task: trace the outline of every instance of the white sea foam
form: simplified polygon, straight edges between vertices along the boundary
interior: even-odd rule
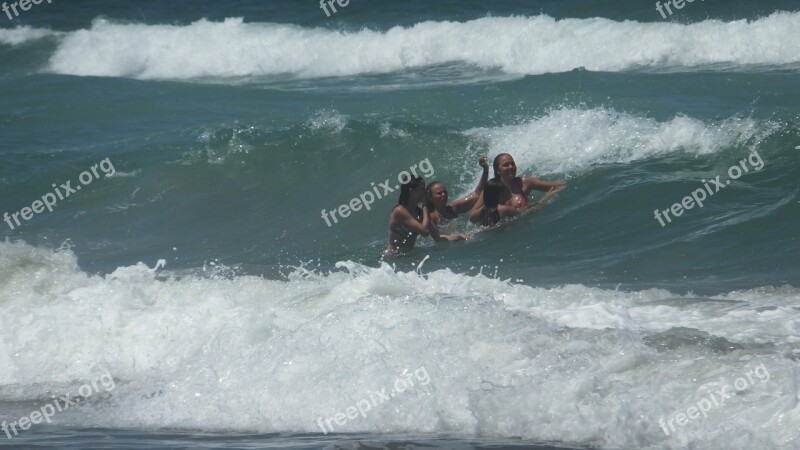
[[[19,26],[12,29],[0,28],[0,43],[11,45],[18,45],[51,36],[64,36],[66,33],[53,31],[48,29],[38,29],[27,26]]]
[[[106,276],[84,274],[68,249],[57,253],[19,243],[0,243],[0,401],[43,399],[109,371],[116,378],[116,390],[98,403],[56,416],[61,423],[94,426],[320,432],[316,419],[329,417],[373,391],[391,387],[398,375],[424,366],[430,377],[429,389],[400,395],[334,431],[463,434],[559,441],[596,447],[683,448],[689,442],[699,447],[734,448],[772,448],[788,443],[800,425],[800,412],[791,374],[798,364],[789,351],[797,347],[800,291],[794,288],[766,288],[730,293],[715,300],[676,299],[667,291],[619,292],[575,285],[545,289],[441,270],[426,275],[341,263],[348,271],[319,275],[298,268],[283,282],[252,277],[188,278],[158,281],[146,265],[123,267]],[[772,379],[755,384],[714,411],[712,417],[693,421],[671,437],[664,436],[657,422],[708,395],[706,390],[726,384],[763,362]]]
[[[334,133],[339,133],[346,127],[349,119],[346,115],[339,113],[334,110],[327,110],[323,109],[315,112],[306,122],[307,127],[313,131],[327,130]]]
[[[527,175],[532,169],[534,174],[563,173],[572,174],[584,172],[596,164],[623,163],[680,152],[692,155],[706,155],[739,146],[755,146],[760,139],[776,130],[780,124],[739,117],[710,123],[682,115],[662,122],[649,118],[627,114],[604,108],[582,109],[562,108],[553,110],[542,116],[517,124],[497,127],[472,129],[464,132],[468,136],[488,144],[489,152],[495,154],[505,152],[513,155],[517,164]]]
[[[220,22],[201,20],[188,25],[160,25],[120,24],[97,18],[90,28],[71,32],[64,36],[49,63],[49,70],[61,74],[127,77],[146,79],[239,79],[287,74],[302,78],[387,73],[446,64],[463,63],[485,69],[498,69],[509,74],[537,74],[568,71],[579,68],[595,71],[654,70],[693,70],[697,69],[732,70],[762,66],[796,69],[800,59],[800,12],[777,12],[765,18],[727,22],[711,20],[689,24],[655,22],[615,21],[601,18],[557,20],[548,16],[518,17],[488,17],[466,22],[424,22],[408,27],[395,27],[386,31],[369,30],[345,31],[269,23],[246,23],[240,18],[230,18]],[[5,42],[17,42],[32,31],[19,28],[5,32]]]

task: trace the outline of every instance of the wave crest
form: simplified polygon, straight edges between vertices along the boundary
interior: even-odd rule
[[[90,28],[71,32],[64,36],[49,62],[49,71],[69,75],[127,77],[145,79],[235,79],[283,75],[305,78],[387,73],[447,64],[466,64],[485,69],[498,69],[510,74],[526,75],[568,71],[580,68],[597,71],[700,69],[731,70],[751,66],[794,67],[800,62],[800,13],[777,12],[759,20],[726,22],[711,20],[691,24],[620,22],[602,18],[557,20],[546,15],[530,17],[490,17],[464,22],[423,22],[410,27],[394,27],[384,32],[365,29],[353,32],[270,23],[244,23],[243,18],[230,18],[220,22],[201,20],[185,26],[165,25],[119,24],[102,19],[95,20]]]

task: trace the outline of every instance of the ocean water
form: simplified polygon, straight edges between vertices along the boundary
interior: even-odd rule
[[[499,1],[352,0],[328,17],[316,1],[145,2],[59,0],[33,5],[12,19],[0,13],[0,215],[0,298],[0,426],[0,448],[496,448],[800,449],[800,33],[800,0],[692,2],[663,19],[652,2],[567,0]],[[388,215],[397,200],[397,176],[413,167],[428,180],[443,180],[454,198],[470,192],[479,178],[478,156],[512,153],[522,174],[568,183],[548,207],[456,244],[436,244],[422,237],[412,255],[385,261]],[[371,196],[370,207],[326,219],[322,213]],[[476,232],[463,217],[450,230]]]

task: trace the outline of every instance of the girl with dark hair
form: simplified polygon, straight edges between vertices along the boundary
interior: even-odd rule
[[[505,184],[501,181],[493,178],[487,185],[484,191],[484,207],[479,212],[479,216],[478,223],[483,226],[487,227],[496,225],[502,219],[504,214],[501,214],[500,209],[511,208],[504,205],[510,196],[510,192]]]
[[[391,212],[389,222],[387,256],[399,252],[409,252],[414,246],[418,235],[426,236],[430,235],[437,241],[455,241],[467,239],[464,235],[440,235],[437,228],[430,221],[430,216],[427,205],[422,204],[425,199],[425,187],[424,180],[420,177],[414,177],[402,184],[398,204]]]
[[[483,169],[483,174],[477,186],[473,192],[462,198],[455,201],[448,205],[448,192],[445,184],[439,181],[435,181],[429,184],[427,188],[428,200],[428,207],[430,211],[430,218],[433,224],[438,227],[443,222],[454,219],[460,214],[470,211],[479,198],[488,180],[489,168],[484,155],[480,155],[479,164]]]
[[[473,210],[470,215],[470,221],[485,227],[491,227],[497,225],[502,219],[515,216],[522,213],[527,209],[533,209],[542,206],[558,191],[554,187],[534,205],[530,207],[525,206],[521,207],[514,206],[510,206],[506,204],[511,197],[511,193],[506,184],[501,180],[494,178],[487,183],[483,193],[485,205],[482,208]]]
[[[537,205],[541,205],[548,200],[554,194],[563,189],[566,185],[565,181],[547,182],[531,176],[516,177],[516,165],[512,156],[506,153],[501,153],[495,157],[493,162],[494,174],[494,179],[501,181],[506,185],[510,193],[510,197],[504,202],[504,205],[522,210],[528,206],[528,196],[534,189],[547,192],[549,196],[543,197]],[[482,195],[473,207],[470,216],[470,221],[477,223],[479,219],[481,210],[484,206],[484,196]]]

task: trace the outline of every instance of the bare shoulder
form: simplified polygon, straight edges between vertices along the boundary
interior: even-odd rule
[[[407,210],[399,205],[396,205],[392,210],[390,214],[390,219],[395,220],[393,219],[402,218],[410,215]]]
[[[518,182],[520,187],[525,194],[529,193],[536,185],[539,180],[537,178],[530,176],[524,176],[520,177],[517,177]]]

